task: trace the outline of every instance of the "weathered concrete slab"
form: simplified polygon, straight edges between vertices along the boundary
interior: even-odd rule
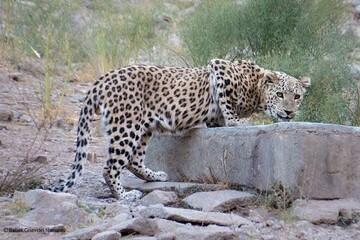
[[[292,190],[295,196],[304,196],[314,199],[329,199],[351,197],[360,198],[360,128],[326,124],[306,123],[278,123],[270,125],[228,128],[195,129],[183,136],[156,136],[151,142],[147,153],[146,162],[150,168],[167,172],[171,181],[179,181],[185,177],[198,181],[214,175],[219,181],[249,186],[262,190],[269,190],[274,181],[280,181]]]

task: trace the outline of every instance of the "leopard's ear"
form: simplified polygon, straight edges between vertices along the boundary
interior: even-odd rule
[[[277,76],[274,72],[267,70],[265,70],[264,73],[263,77],[264,83],[265,84],[270,84],[277,83],[279,80]]]
[[[309,77],[301,77],[299,81],[304,88],[308,88],[311,84],[311,81]]]

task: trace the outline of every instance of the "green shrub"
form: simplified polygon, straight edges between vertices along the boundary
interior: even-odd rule
[[[91,72],[95,76],[86,76],[93,79],[107,71],[132,62],[137,62],[140,55],[146,55],[149,60],[152,56],[154,46],[159,46],[163,43],[166,36],[166,29],[161,28],[161,21],[162,1],[151,1],[135,3],[131,2],[121,2],[110,0],[78,1],[64,0],[45,0],[23,1],[6,0],[0,2],[0,8],[5,14],[0,16],[0,31],[0,43],[1,57],[9,58],[20,67],[24,57],[42,58],[44,73],[41,92],[42,104],[42,116],[49,116],[52,108],[61,103],[51,103],[51,97],[53,90],[53,79],[58,69],[61,69],[61,75],[67,79],[75,78],[74,63],[87,63],[86,68],[92,67],[85,72]]]
[[[223,1],[212,0],[208,1],[204,1],[198,6],[193,14],[185,21],[181,30],[181,36],[184,46],[186,47],[187,53],[192,58],[193,65],[198,66],[205,65],[213,58],[225,58],[228,53],[235,47],[237,40],[236,24],[238,17],[238,7],[234,1]]]
[[[72,17],[79,6],[75,3],[68,3],[63,0],[43,1],[45,0],[36,0],[29,2],[12,1],[11,6],[7,14],[6,18],[11,18],[11,28],[8,33],[12,36],[13,43],[16,48],[12,51],[16,51],[16,55],[20,57],[26,55],[41,57],[45,57],[46,51],[49,51],[49,56],[61,63],[66,61],[67,53],[64,51],[66,42],[71,42],[72,47],[71,50],[80,49],[79,42],[74,40],[78,37],[76,29],[73,29],[74,25]]]
[[[3,46],[1,51],[6,51],[13,62],[20,66],[24,57],[29,56],[42,59],[44,72],[43,81],[41,86],[42,116],[50,116],[54,105],[51,101],[51,96],[53,89],[53,73],[56,64],[72,66],[72,57],[79,55],[72,53],[81,49],[79,42],[74,41],[78,37],[73,34],[77,32],[73,30],[72,17],[74,12],[78,9],[78,5],[74,3],[67,3],[66,5],[64,0],[45,1],[41,0],[27,1],[29,2],[8,0],[4,3],[6,7],[5,15],[3,18],[6,30],[3,34],[7,40],[8,47]]]
[[[359,125],[359,100],[356,83],[349,67],[351,63],[349,52],[358,45],[358,40],[350,33],[343,33],[341,27],[346,17],[348,6],[340,0],[306,0],[302,1],[294,0],[250,0],[238,5],[233,1],[207,1],[199,5],[190,18],[184,21],[184,27],[181,33],[184,44],[194,64],[199,65],[205,64],[212,58],[216,57],[225,58],[234,55],[234,49],[237,58],[249,58],[266,68],[283,71],[296,77],[307,75],[312,78],[312,85],[296,120]],[[211,16],[214,20],[207,20],[207,16]]]
[[[102,73],[110,69],[129,64],[131,59],[136,63],[140,53],[151,55],[152,47],[160,40],[161,34],[157,34],[156,27],[159,21],[159,14],[157,10],[157,3],[151,3],[135,4],[127,3],[117,4],[113,1],[95,1],[91,23],[88,27],[85,36],[90,35],[91,42],[84,39],[85,47],[87,51],[88,57],[93,63],[94,67],[99,67]]]

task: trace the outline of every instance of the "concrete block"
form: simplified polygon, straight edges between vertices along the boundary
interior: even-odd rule
[[[200,128],[192,130],[182,136],[163,135],[154,137],[151,142],[146,155],[146,165],[152,169],[164,171],[169,174],[170,181],[180,181],[186,178],[196,181],[200,181],[210,176],[215,176],[219,181],[242,185],[261,190],[269,190],[275,181],[281,181],[285,186],[290,188],[295,197],[307,197],[313,199],[328,199],[353,197],[360,199],[360,128],[356,127],[314,123],[278,123],[260,126],[209,128]]]

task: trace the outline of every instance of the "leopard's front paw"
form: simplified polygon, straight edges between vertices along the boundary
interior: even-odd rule
[[[125,200],[130,202],[138,200],[142,197],[142,192],[141,192],[137,190],[130,190],[132,191],[125,192],[121,197],[121,199]]]
[[[161,171],[157,171],[159,172],[155,172],[155,177],[156,181],[159,181],[164,182],[168,180],[168,176],[165,172]]]

